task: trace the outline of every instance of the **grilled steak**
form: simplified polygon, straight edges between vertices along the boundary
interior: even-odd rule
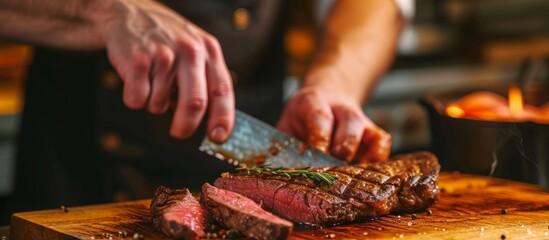
[[[151,208],[153,224],[156,229],[171,237],[179,239],[197,239],[197,238],[205,235],[204,229],[206,220],[205,209],[189,191],[187,188],[177,189],[173,189],[161,186],[156,191],[151,203]]]
[[[247,237],[258,239],[286,239],[293,228],[293,224],[270,213],[262,209],[260,205],[248,198],[237,193],[215,187],[205,182],[202,188],[202,193],[201,200],[208,209],[214,219],[226,227],[238,230]]]
[[[436,183],[440,167],[436,158],[431,152],[418,152],[410,154],[396,156],[385,162],[369,164],[315,168],[310,171],[322,172],[337,175],[338,179],[335,184],[330,185],[302,177],[288,177],[283,175],[264,172],[257,174],[241,171],[233,174],[225,173],[215,181],[215,186],[239,193],[263,204],[263,208],[279,216],[299,224],[314,226],[323,226],[352,221],[358,218],[376,217],[393,212],[408,212],[421,210],[436,202],[438,194],[438,188]]]

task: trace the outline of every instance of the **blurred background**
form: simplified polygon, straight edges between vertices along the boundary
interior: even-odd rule
[[[23,104],[23,90],[24,78],[26,71],[26,67],[32,56],[32,48],[27,46],[3,42],[0,45],[0,208],[4,206],[7,196],[12,190],[13,186],[15,163],[15,141],[17,134],[20,119],[18,114],[21,112]]]
[[[416,0],[415,16],[405,27],[402,33],[396,58],[391,68],[383,78],[365,108],[366,114],[380,126],[393,135],[393,154],[418,150],[433,150],[433,144],[428,112],[418,101],[433,92],[471,87],[481,87],[512,83],[516,81],[519,69],[525,58],[542,59],[549,57],[549,1],[545,0]],[[26,68],[32,56],[32,47],[4,41],[0,42],[0,208],[13,187],[13,172],[15,164],[14,148],[22,105],[24,80]],[[292,20],[285,33],[285,45],[288,63],[286,85],[287,96],[298,86],[298,80],[304,73],[316,47],[317,27],[331,1],[320,1],[308,0],[295,3],[296,10],[292,16]]]

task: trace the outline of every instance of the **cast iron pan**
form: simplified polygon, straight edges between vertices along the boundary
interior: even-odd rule
[[[439,159],[443,170],[477,174],[522,181],[548,187],[549,177],[549,125],[530,122],[513,122],[489,121],[450,117],[444,114],[445,104],[475,91],[480,91],[488,89],[465,89],[435,93],[429,95],[419,102],[427,109],[429,117],[433,150]]]

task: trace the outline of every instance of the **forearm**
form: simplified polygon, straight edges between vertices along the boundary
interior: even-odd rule
[[[99,33],[100,25],[104,23],[100,19],[106,19],[111,2],[112,1],[96,0],[0,0],[0,35],[6,38],[37,44],[62,48],[88,50],[103,48],[104,44],[101,39],[102,35]]]
[[[401,16],[394,2],[390,0],[338,0],[334,5],[329,15],[324,28],[323,42],[317,56],[305,78],[304,86],[313,86],[330,91],[341,91],[362,103],[364,102],[380,77],[390,64],[393,58],[401,23]]]

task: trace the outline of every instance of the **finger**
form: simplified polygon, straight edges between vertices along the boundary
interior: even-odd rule
[[[183,56],[178,63],[177,70],[177,76],[178,96],[176,109],[174,113],[172,124],[170,131],[172,136],[180,138],[186,138],[192,135],[199,124],[205,113],[207,106],[207,89],[205,77],[205,51],[196,45],[188,45],[185,49]]]
[[[303,104],[299,104],[301,109],[297,111],[303,115],[301,118],[304,124],[306,132],[306,140],[309,145],[325,153],[329,152],[330,145],[334,122],[334,116],[330,106],[323,96],[317,92],[310,92],[305,98]]]
[[[305,128],[302,122],[298,117],[296,113],[299,109],[298,108],[301,96],[298,93],[291,98],[287,102],[287,103],[277,124],[277,128],[281,131],[289,135],[298,139],[302,140],[306,139],[306,133]]]
[[[126,106],[132,109],[141,109],[146,105],[150,92],[149,72],[151,63],[151,59],[149,54],[144,52],[136,51],[130,58],[124,61],[116,61],[115,67],[117,70],[124,83],[123,96],[123,100]]]
[[[364,128],[366,127],[365,117],[361,111],[357,109],[351,109],[344,107],[336,107],[333,109],[336,120],[336,126],[333,143],[332,152],[333,155],[347,162],[351,161],[354,157],[358,149]]]
[[[177,86],[173,86],[175,87],[172,87],[171,95],[169,104],[169,108],[173,111],[175,112],[177,105],[177,94],[178,96]]]
[[[297,137],[295,131],[292,130],[294,129],[290,127],[290,123],[289,122],[290,120],[288,116],[289,115],[288,111],[290,110],[286,109],[285,109],[282,114],[279,120],[276,125],[276,128],[282,132],[294,137]]]
[[[206,75],[208,87],[209,105],[209,117],[207,127],[210,139],[216,142],[221,143],[225,141],[232,131],[235,117],[235,104],[234,93],[231,78],[228,70],[224,61],[220,45],[216,39],[212,37],[207,37],[205,41],[209,57],[206,63]]]
[[[306,135],[305,128],[300,122],[297,118],[294,109],[297,104],[295,104],[290,100],[286,106],[276,126],[279,130],[291,136],[301,140],[306,139]]]
[[[170,102],[172,88],[174,84],[175,75],[172,68],[175,60],[175,55],[171,49],[166,46],[159,46],[156,51],[154,58],[153,70],[152,73],[152,86],[151,93],[148,104],[148,108],[149,112],[156,114],[160,114],[165,112],[168,109]]]
[[[387,160],[389,157],[391,149],[392,141],[391,135],[368,120],[367,125],[365,129],[362,137],[361,142],[357,155],[359,162],[378,162]]]

